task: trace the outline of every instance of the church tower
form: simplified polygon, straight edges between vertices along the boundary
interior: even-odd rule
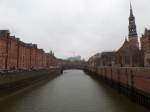
[[[129,41],[130,45],[134,47],[139,49],[138,35],[137,34],[135,20],[135,16],[134,18],[131,2],[130,4],[130,10],[129,23],[128,30],[129,28],[129,35],[128,35],[129,37]]]

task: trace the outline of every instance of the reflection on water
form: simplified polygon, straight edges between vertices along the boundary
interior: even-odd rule
[[[131,102],[125,97],[119,94],[115,91],[108,87],[93,79],[82,71],[78,70],[66,70],[68,71],[64,71],[63,75],[52,80],[47,83],[44,84],[37,87],[31,88],[8,98],[3,101],[0,102],[0,112],[148,112],[148,110],[147,110],[142,107]]]

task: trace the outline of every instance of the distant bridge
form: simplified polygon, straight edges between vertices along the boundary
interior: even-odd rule
[[[82,69],[82,70],[86,69],[86,66],[82,65],[77,65],[79,66],[75,65],[77,66],[71,65],[69,66],[63,66],[62,68],[63,70],[72,69]]]
[[[62,73],[64,70],[73,69],[78,69],[83,70],[87,69],[87,65],[85,64],[69,64],[67,65],[63,65],[62,68]]]

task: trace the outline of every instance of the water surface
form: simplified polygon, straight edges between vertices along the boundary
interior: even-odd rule
[[[33,87],[15,95],[9,97],[3,101],[0,102],[0,112],[150,112],[144,108],[143,107],[133,103],[124,96],[121,95],[116,91],[107,86],[92,78],[82,71],[80,70],[67,70],[60,76],[48,82],[38,86],[34,87]]]

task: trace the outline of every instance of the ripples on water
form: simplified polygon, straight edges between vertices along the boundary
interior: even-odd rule
[[[115,91],[103,84],[102,84],[98,81],[92,78],[82,71],[78,70],[66,70],[68,71],[64,71],[63,75],[60,76],[48,82],[43,84],[29,89],[10,97],[0,102],[0,112],[150,112],[144,108],[129,101],[126,97],[119,94]]]

